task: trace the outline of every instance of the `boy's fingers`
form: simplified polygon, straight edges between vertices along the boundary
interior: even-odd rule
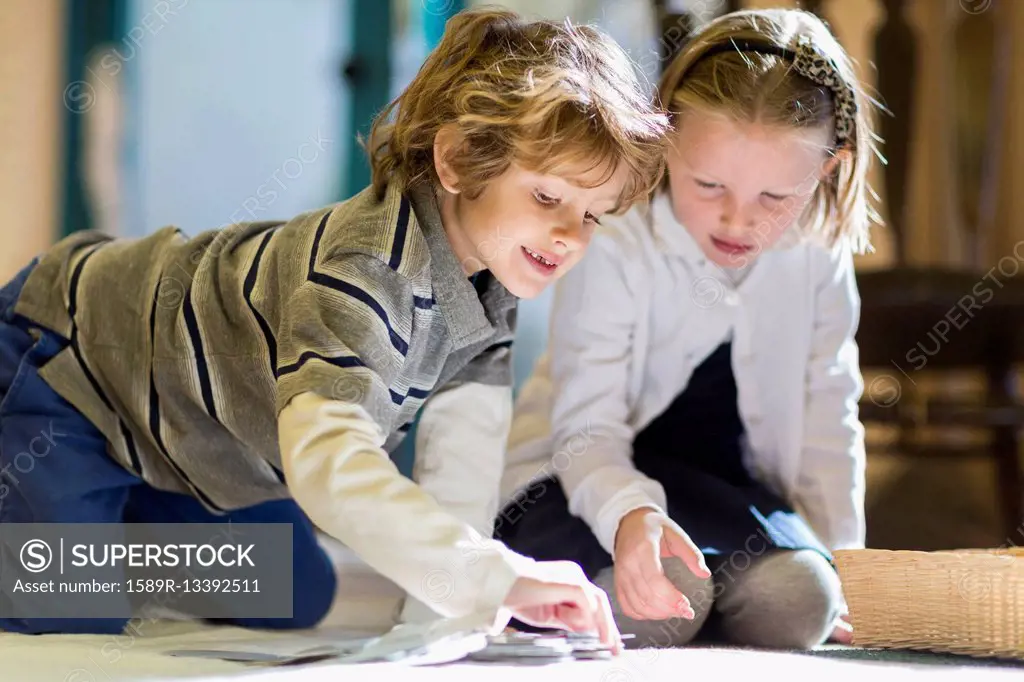
[[[549,581],[531,580],[529,587],[514,604],[508,604],[514,609],[525,611],[536,619],[550,619],[556,628],[567,618],[571,620],[573,627],[591,631],[596,630],[595,614],[596,608],[595,602],[578,582],[570,577],[570,581]]]
[[[556,607],[556,616],[558,626],[571,631],[583,633],[596,633],[603,644],[617,654],[621,649],[621,638],[618,633],[607,597],[598,587],[590,588],[580,587],[577,597]],[[587,606],[581,609],[581,604]]]
[[[577,632],[584,632],[588,630],[588,619],[584,611],[573,604],[561,604],[555,608],[555,615],[556,625],[570,631]]]
[[[578,614],[575,625],[578,631],[592,631],[597,629],[597,618],[595,601],[584,587],[577,585],[565,585],[566,591],[564,599],[560,600],[562,604],[560,609],[567,605],[574,609]]]
[[[598,632],[600,640],[605,646],[610,648],[617,655],[621,649],[621,638],[617,627],[615,623],[608,597],[604,591],[595,587],[594,596],[597,608],[596,619]]]

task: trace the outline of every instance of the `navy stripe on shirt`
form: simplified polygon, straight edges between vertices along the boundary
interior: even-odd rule
[[[398,405],[402,405],[406,399],[410,398],[419,399],[425,399],[430,396],[430,391],[411,387],[405,395],[389,389],[390,394],[393,402]]]
[[[308,280],[352,297],[364,303],[381,319],[388,331],[389,339],[392,345],[404,358],[408,352],[408,342],[402,338],[392,326],[386,311],[367,291],[353,284],[315,270],[319,246],[331,213],[327,212],[322,219],[317,229],[311,251],[309,263]]]
[[[76,266],[69,282],[69,301],[68,312],[72,324],[69,342],[74,356],[91,386],[106,407],[112,412],[116,413],[112,403],[103,391],[97,380],[85,361],[78,342],[78,330],[76,316],[78,308],[79,285],[82,271],[87,261],[101,248],[102,244],[93,248],[90,252],[83,256]],[[133,469],[137,474],[142,475],[141,464],[132,434],[122,419],[118,415],[118,425],[126,444]]]
[[[219,513],[223,513],[222,509],[217,505],[196,486],[192,482],[187,475],[178,465],[170,455],[161,433],[161,421],[158,391],[155,385],[155,363],[151,362],[149,377],[149,428],[155,443],[163,458],[201,501],[209,508]],[[150,315],[150,335],[155,352],[155,330],[158,296],[154,296],[154,300]],[[129,451],[134,453],[134,446],[130,443]]]
[[[91,252],[83,256],[76,266],[69,283],[69,300],[68,311],[72,324],[70,336],[70,344],[74,354],[89,382],[107,409],[114,412],[114,407],[102,390],[98,382],[81,355],[77,338],[78,332],[76,319],[78,304],[78,289],[82,271],[87,261],[101,245],[97,245]]]
[[[389,265],[392,269],[396,270],[400,267],[405,245],[408,229],[410,206],[408,199],[403,195],[400,201],[399,212],[394,237],[393,245]]]
[[[261,330],[268,348],[271,372],[276,378],[277,374],[277,346],[273,331],[264,317],[256,307],[252,300],[252,293],[259,274],[259,268],[262,257],[269,242],[277,228],[273,228],[265,235],[258,248],[246,277],[243,288],[244,299],[255,318]]]
[[[204,405],[209,415],[214,419],[219,421],[213,394],[212,384],[200,334],[197,317],[192,302],[192,294],[195,288],[190,286],[183,300],[183,314],[196,363],[196,370]]]
[[[361,359],[355,356],[346,356],[332,357],[324,356],[313,351],[305,351],[296,362],[279,369],[279,375],[283,377],[288,374],[296,372],[300,369],[310,360],[318,360],[341,368],[366,367]]]

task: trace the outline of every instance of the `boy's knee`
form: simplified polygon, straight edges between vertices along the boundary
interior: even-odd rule
[[[206,620],[211,623],[252,629],[271,630],[300,630],[313,629],[319,626],[330,610],[331,604],[330,600],[315,601],[293,602],[293,612],[291,617],[219,618],[211,618]]]
[[[318,597],[305,600],[298,603],[299,608],[294,611],[290,625],[285,629],[309,629],[320,625],[329,612],[333,604],[336,592],[336,588],[333,584],[330,590],[321,590]]]
[[[832,631],[842,605],[842,590],[838,576],[827,560],[818,553],[810,550],[773,552],[749,567],[745,575],[737,575],[732,589],[725,590],[719,604],[726,636],[737,643],[753,647],[788,649],[809,649],[824,643]]]
[[[606,591],[610,600],[617,626],[623,634],[629,634],[634,636],[625,642],[627,648],[668,648],[682,646],[692,641],[701,630],[711,611],[713,603],[713,579],[701,579],[696,576],[678,559],[670,557],[662,560],[665,574],[688,599],[695,614],[694,619],[687,619],[677,616],[660,620],[636,620],[624,615],[616,593],[613,568],[607,568],[595,577],[594,583]]]
[[[223,618],[210,620],[215,623],[222,623],[244,628],[278,630],[290,630],[313,629],[320,625],[331,611],[338,593],[338,577],[330,560],[324,552],[310,552],[295,562],[293,572],[292,613],[290,617]]]

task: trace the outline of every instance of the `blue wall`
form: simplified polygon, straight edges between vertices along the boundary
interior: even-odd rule
[[[131,0],[129,40],[122,48],[130,76],[126,189],[126,232],[141,235],[172,222],[191,234],[238,220],[284,218],[341,199],[343,164],[347,150],[347,96],[341,85],[340,67],[350,39],[343,29],[350,3],[343,0],[300,0],[301,12],[292,0],[175,0],[170,3],[154,0]]]

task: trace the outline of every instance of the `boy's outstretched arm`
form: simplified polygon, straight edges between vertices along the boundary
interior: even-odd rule
[[[441,507],[435,498],[400,473],[381,447],[385,437],[363,408],[307,393],[294,398],[284,410],[280,421],[281,445],[285,476],[296,500],[318,526],[353,550],[363,561],[438,614],[449,617],[480,616],[482,624],[497,630],[506,626],[509,616],[501,606],[517,577],[529,572],[531,561],[512,552],[497,541],[490,540]]]
[[[442,616],[467,619],[466,625],[498,634],[513,616],[538,627],[597,633],[602,643],[617,654],[623,649],[606,594],[587,580],[579,566],[568,562],[536,562],[513,552],[498,541],[486,538],[440,506],[433,497],[400,473],[377,445],[383,436],[362,408],[309,393],[296,396],[282,413],[281,436],[284,469],[296,497],[314,522],[354,550],[365,562]]]
[[[447,511],[469,525],[484,538],[491,538],[499,505],[500,485],[513,409],[512,392],[511,338],[495,343],[478,356],[451,381],[428,399],[423,408],[416,433],[413,479]],[[410,598],[406,603],[402,617],[407,621],[430,620],[438,616],[429,605]]]
[[[316,525],[349,547],[367,564],[440,615],[454,617],[477,614],[500,627],[508,621],[501,605],[518,577],[530,573],[536,563],[508,549],[438,503],[434,497],[399,472],[384,449],[390,431],[407,420],[419,394],[433,387],[433,378],[407,376],[403,369],[429,351],[412,342],[416,297],[430,294],[414,289],[411,280],[371,255],[321,248],[322,259],[314,260],[313,273],[288,292],[277,329],[277,381],[281,464],[292,496]]]

